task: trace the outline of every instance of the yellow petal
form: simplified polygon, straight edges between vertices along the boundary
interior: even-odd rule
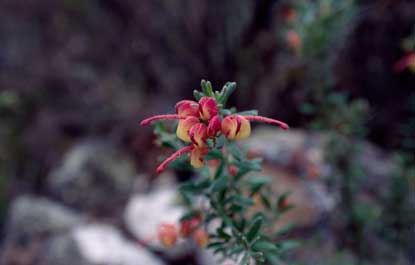
[[[199,123],[199,119],[195,117],[191,116],[190,116],[183,120],[180,120],[176,131],[177,137],[182,140],[186,142],[191,142],[191,139],[189,135],[189,131],[192,127],[194,125],[198,123]]]
[[[203,157],[207,154],[208,150],[206,147],[201,147],[203,148],[195,148],[191,151],[190,155],[190,159],[191,165],[195,168],[200,168],[204,166],[204,161]]]
[[[228,139],[232,140],[235,138],[237,127],[237,123],[236,119],[234,115],[232,115],[224,118],[222,122],[222,132]]]
[[[251,130],[250,122],[242,116],[238,115],[237,118],[240,127],[236,134],[234,139],[237,140],[242,140],[247,138],[250,136]]]

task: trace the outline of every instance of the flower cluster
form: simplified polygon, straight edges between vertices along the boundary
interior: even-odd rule
[[[180,224],[179,230],[175,225],[169,223],[163,224],[159,226],[158,237],[162,245],[168,248],[173,247],[176,243],[180,235],[181,237],[186,239],[191,237],[198,246],[203,248],[208,244],[209,240],[208,233],[204,229],[200,227],[202,223],[199,217],[195,216],[187,220],[183,220]]]
[[[280,121],[264,117],[252,115],[248,116],[244,116],[239,114],[233,114],[225,115],[221,114],[221,109],[215,98],[204,96],[198,102],[190,100],[183,100],[178,102],[175,107],[176,114],[169,114],[153,116],[142,121],[140,125],[147,125],[156,120],[179,120],[176,132],[178,138],[185,142],[191,143],[191,144],[177,151],[164,161],[157,169],[158,173],[162,172],[167,166],[170,163],[178,157],[186,153],[190,153],[190,163],[195,168],[201,168],[204,164],[204,156],[209,152],[208,138],[214,141],[223,134],[229,140],[240,140],[249,137],[251,130],[250,121],[259,121],[277,125],[284,129],[289,129],[288,125]]]

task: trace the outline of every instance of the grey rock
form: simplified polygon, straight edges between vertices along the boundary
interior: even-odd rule
[[[170,187],[161,187],[147,194],[137,194],[132,196],[127,205],[124,214],[124,221],[128,230],[139,239],[145,241],[152,247],[163,250],[163,248],[156,238],[159,225],[165,223],[178,224],[180,218],[184,213],[184,209],[177,204],[177,195],[175,186]]]
[[[66,207],[53,202],[46,199],[37,197],[24,195],[14,200],[11,205],[6,227],[6,234],[1,256],[0,257],[0,264],[33,264],[33,260],[39,256],[44,244],[46,238],[64,233],[71,229],[82,222],[82,217]]]
[[[65,202],[65,203],[76,206],[83,210],[86,210],[103,214],[109,214],[123,210],[119,207],[126,202],[134,186],[134,182],[136,173],[133,162],[125,155],[115,148],[102,142],[96,141],[87,141],[79,144],[69,151],[64,158],[61,166],[52,171],[48,179],[48,185],[51,192]]]
[[[81,222],[81,216],[70,209],[64,206],[48,200],[48,199],[31,196],[20,196],[11,205],[7,229],[8,235],[13,238],[22,238],[20,237],[30,238],[35,236],[55,234],[67,231]]]
[[[326,177],[332,174],[330,166],[324,159],[324,149],[327,139],[327,135],[323,133],[317,133],[300,130],[291,129],[288,131],[283,131],[279,129],[267,126],[256,129],[252,135],[244,144],[254,153],[258,153],[268,162],[283,168],[288,168],[295,172],[299,177],[306,178]],[[391,156],[374,145],[368,142],[355,140],[351,143],[359,147],[358,151],[356,155],[356,160],[360,162],[362,169],[365,173],[363,184],[366,189],[381,191],[382,185],[396,169],[396,165]]]
[[[164,263],[157,257],[141,246],[125,239],[117,229],[111,226],[102,224],[92,224],[86,226],[75,228],[72,232],[65,235],[57,236],[50,241],[40,262],[43,265],[99,265],[103,264],[110,265],[163,265]]]

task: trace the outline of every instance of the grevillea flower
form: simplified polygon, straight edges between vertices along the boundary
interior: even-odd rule
[[[165,224],[161,224],[158,231],[158,236],[159,240],[163,246],[169,248],[173,247],[176,243],[178,238],[178,233],[175,225],[174,224],[170,224],[166,223]]]
[[[396,62],[394,66],[394,70],[397,72],[401,72],[407,68],[412,72],[415,73],[415,52],[411,52],[402,58],[397,62]]]
[[[183,100],[178,102],[175,107],[176,114],[157,115],[146,119],[141,122],[141,125],[148,125],[153,121],[166,119],[167,120],[179,120],[176,132],[177,137],[182,140],[191,144],[175,152],[161,164],[157,169],[158,173],[162,172],[167,166],[170,163],[183,154],[190,153],[190,163],[195,169],[204,166],[204,157],[208,154],[209,148],[206,141],[210,138],[214,139],[222,134],[229,140],[240,140],[249,137],[251,130],[250,121],[259,121],[277,125],[284,129],[288,129],[288,125],[280,121],[258,116],[244,116],[236,114],[232,114],[224,117],[222,121],[219,115],[219,108],[216,101],[213,97],[202,97],[198,102],[187,100]]]
[[[209,236],[207,232],[203,229],[198,229],[193,233],[192,237],[193,239],[199,247],[203,248],[204,247],[208,244],[209,240]]]
[[[201,218],[197,216],[196,216],[186,220],[185,220],[180,223],[180,235],[185,238],[190,236],[199,226],[201,223]]]
[[[291,30],[286,33],[286,40],[288,45],[294,52],[298,52],[300,49],[302,42],[300,35],[295,31]]]
[[[283,129],[288,129],[289,127],[288,125],[280,121],[260,116],[245,116],[234,114],[235,115],[230,115],[224,118],[222,122],[222,133],[230,140],[240,140],[249,137],[251,130],[250,121],[258,121],[267,123],[277,125]]]
[[[210,119],[218,114],[219,110],[215,99],[211,97],[202,97],[199,101],[199,108],[200,118],[204,120],[205,121],[209,121]]]
[[[197,102],[189,100],[181,100],[183,101],[179,101],[175,106],[176,113],[179,115],[186,116],[191,116],[198,117],[199,115],[199,105]]]

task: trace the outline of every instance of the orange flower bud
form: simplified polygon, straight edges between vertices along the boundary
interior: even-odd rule
[[[232,115],[225,117],[223,121],[222,122],[222,132],[228,139],[233,140],[241,140],[246,138],[249,137],[251,130],[250,122],[242,116],[240,115]]]
[[[181,116],[191,116],[198,117],[199,115],[199,105],[197,102],[189,100],[180,100],[175,106],[176,114],[180,115]]]
[[[300,35],[296,32],[292,30],[291,30],[287,32],[286,39],[289,47],[293,50],[297,52],[300,48],[302,43]]]
[[[204,157],[208,152],[208,148],[206,147],[198,147],[191,150],[190,155],[190,159],[191,165],[195,168],[199,168],[204,166]]]
[[[200,217],[195,216],[187,220],[182,221],[180,225],[180,235],[183,237],[189,237],[197,228],[200,225],[201,221]]]
[[[190,129],[196,124],[199,123],[199,119],[195,117],[191,116],[190,116],[183,120],[180,120],[176,131],[177,137],[182,140],[186,142],[191,142],[191,137],[190,139],[189,133]]]
[[[221,122],[219,117],[218,116],[214,116],[210,121],[208,125],[208,132],[207,130],[208,137],[214,137],[218,131],[221,131]]]
[[[207,121],[218,114],[219,110],[215,99],[211,97],[202,97],[199,101],[199,110],[200,116],[203,120]]]
[[[202,147],[206,145],[207,135],[207,126],[202,123],[198,123],[194,125],[193,125],[189,131],[189,135],[191,140],[196,147]]]
[[[174,224],[163,224],[159,226],[158,236],[159,240],[164,247],[170,248],[174,246],[176,244],[178,236],[177,230]]]
[[[203,229],[198,229],[193,233],[192,237],[193,239],[199,247],[203,248],[208,244],[209,240],[209,236],[207,232]]]

